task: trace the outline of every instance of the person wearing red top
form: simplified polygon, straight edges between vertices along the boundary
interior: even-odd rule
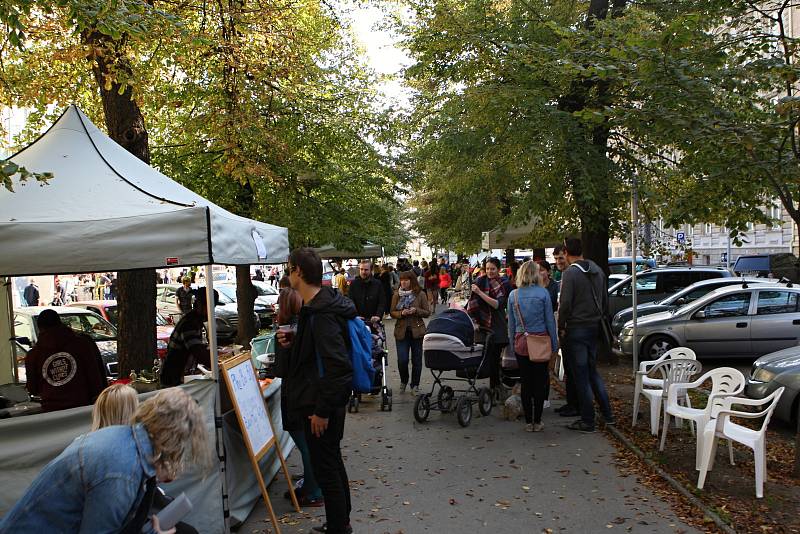
[[[447,290],[451,287],[452,283],[452,279],[450,275],[447,271],[445,267],[441,267],[439,274],[439,286],[441,301],[445,306],[448,299],[448,295]]]

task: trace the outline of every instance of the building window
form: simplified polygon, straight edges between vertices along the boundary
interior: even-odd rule
[[[746,229],[748,232],[752,232],[754,229],[754,223],[750,222],[749,221],[746,225]]]
[[[694,235],[694,225],[688,225],[687,230],[687,236],[691,236],[690,237]]]
[[[704,226],[704,232],[706,235],[710,235],[713,231],[713,225],[710,223],[706,223]]]
[[[773,204],[769,208],[768,214],[771,219],[773,219],[772,228],[780,228],[782,221],[782,215],[781,206]]]

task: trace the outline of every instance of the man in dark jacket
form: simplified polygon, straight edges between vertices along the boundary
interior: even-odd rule
[[[346,407],[352,388],[352,364],[350,359],[347,321],[358,316],[353,303],[329,287],[321,287],[322,265],[318,254],[310,248],[301,248],[292,252],[289,258],[289,277],[291,285],[301,296],[304,304],[300,311],[297,332],[293,335],[279,330],[278,341],[284,347],[292,347],[282,391],[291,418],[303,422],[305,435],[309,448],[313,470],[325,502],[326,522],[322,527],[315,527],[313,531],[337,534],[352,533],[349,516],[351,509],[348,475],[341,455],[340,443],[343,436]]]
[[[387,306],[385,292],[383,285],[381,281],[372,276],[372,264],[370,260],[362,260],[359,266],[359,277],[355,278],[351,283],[348,295],[354,304],[358,316],[363,318],[366,321],[376,322],[380,320],[386,312]]]
[[[40,294],[38,288],[35,283],[34,279],[30,279],[29,285],[25,288],[23,296],[27,306],[38,306],[39,302]]]
[[[101,373],[101,357],[96,344],[87,336],[78,334],[61,322],[57,313],[49,309],[41,312],[37,318],[39,336],[36,344],[27,355],[25,361],[27,381],[26,386],[31,395],[41,396],[43,411],[48,412],[82,406],[91,405],[107,384],[105,377]]]
[[[566,258],[569,265],[562,273],[559,303],[558,322],[559,334],[565,359],[572,370],[581,418],[569,425],[570,429],[586,432],[595,432],[594,399],[598,401],[606,424],[613,424],[614,420],[604,382],[597,370],[597,344],[601,317],[606,315],[608,307],[607,284],[604,273],[594,262],[583,258],[581,240],[576,238],[565,239]]]

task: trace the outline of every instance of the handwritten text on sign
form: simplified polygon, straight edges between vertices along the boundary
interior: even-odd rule
[[[243,431],[255,456],[269,443],[273,436],[273,432],[268,417],[266,406],[250,360],[249,359],[239,364],[226,370],[232,389],[232,394],[235,398],[240,414],[243,426]]]

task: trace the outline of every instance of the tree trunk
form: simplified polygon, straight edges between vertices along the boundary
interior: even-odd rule
[[[82,35],[83,41],[93,51],[88,58],[92,63],[92,69],[101,97],[107,130],[110,137],[128,151],[146,163],[150,161],[147,132],[139,105],[132,99],[132,89],[130,85],[122,86],[118,80],[127,78],[132,73],[129,61],[122,52],[124,37],[116,41],[96,31],[87,30]],[[151,368],[156,355],[156,325],[155,278],[152,268],[119,272],[118,278],[118,340],[117,344],[119,376],[127,376],[131,370],[138,371],[144,368]]]
[[[238,320],[237,337],[237,343],[248,349],[250,348],[250,342],[258,333],[255,323],[254,316],[254,302],[257,294],[250,277],[250,265],[236,265],[236,289]],[[261,325],[264,327],[269,325]]]
[[[506,249],[505,250],[505,261],[507,266],[510,266],[513,261],[515,261],[515,249],[513,248],[508,248]]]

